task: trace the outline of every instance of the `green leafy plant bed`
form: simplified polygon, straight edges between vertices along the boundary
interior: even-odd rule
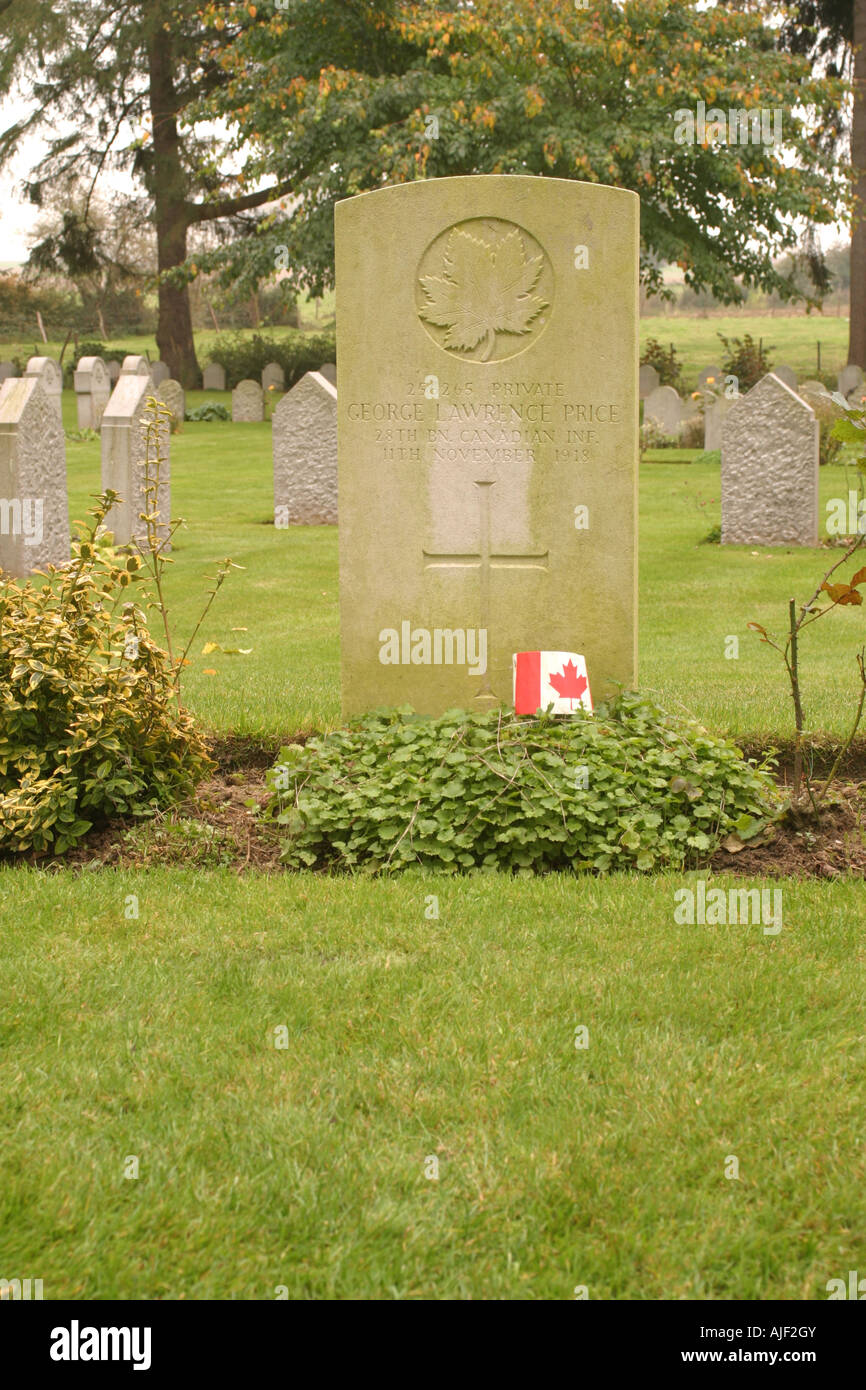
[[[525,871],[683,868],[707,858],[720,844],[736,845],[759,836],[776,813],[778,795],[768,770],[746,761],[735,745],[713,736],[692,720],[667,714],[645,698],[628,692],[589,716],[519,718],[498,712],[479,714],[454,711],[432,720],[404,708],[372,714],[339,731],[280,751],[278,764],[268,772],[269,798],[261,814],[286,827],[281,859],[289,866],[377,872],[420,866],[451,872],[506,869]]]

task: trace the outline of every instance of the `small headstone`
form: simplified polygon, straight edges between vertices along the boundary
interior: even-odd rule
[[[156,390],[157,397],[171,410],[171,432],[176,432],[182,427],[185,415],[185,393],[180,383],[168,377]]]
[[[113,385],[119,378],[121,370],[121,366],[116,360],[112,359],[107,364],[107,370],[110,382],[111,381]]]
[[[308,372],[280,401],[273,414],[274,506],[276,526],[337,524],[337,392],[335,386],[318,372]]]
[[[719,451],[721,447],[722,428],[724,419],[733,401],[724,395],[720,395],[706,402],[704,412],[704,449],[708,451]]]
[[[156,453],[163,457],[159,469],[159,485],[156,500],[160,516],[160,534],[164,533],[170,520],[170,431],[165,421],[154,434],[148,466],[147,434],[143,423],[147,399],[155,394],[150,377],[131,372],[121,375],[104,412],[101,431],[102,453],[102,489],[113,488],[122,499],[110,512],[104,524],[114,533],[117,544],[127,544],[134,539],[146,544],[147,529],[139,514],[153,508],[153,496],[147,497],[147,487],[156,481]]]
[[[684,410],[683,403],[677,392],[671,387],[666,385],[655,388],[646,399],[644,403],[644,423],[653,420],[667,437],[675,438],[684,419]]]
[[[845,366],[838,375],[837,382],[837,389],[847,399],[851,392],[863,385],[864,377],[863,371],[858,365],[850,364]]]
[[[772,368],[772,373],[787,386],[796,393],[798,384],[798,377],[794,369],[786,364],[781,364]]]
[[[721,367],[714,365],[710,365],[702,370],[698,375],[698,389],[700,390],[707,386],[716,391],[720,391],[724,384],[724,375]]]
[[[262,386],[263,390],[267,391],[272,389],[276,391],[284,391],[285,387],[285,378],[283,369],[281,365],[272,362],[266,365],[262,373]]]
[[[644,400],[659,386],[659,374],[656,368],[651,364],[646,363],[639,366],[639,399]]]
[[[721,464],[722,544],[792,545],[815,546],[818,542],[819,423],[813,411],[804,400],[771,373],[732,403],[723,425]]]
[[[124,358],[120,371],[120,375],[130,375],[150,377],[150,366],[146,357],[139,355],[128,355]]]
[[[98,355],[81,358],[76,368],[73,380],[76,397],[78,426],[79,430],[91,429],[99,431],[103,413],[111,393],[111,384],[105,364]]]
[[[165,381],[170,379],[170,370],[167,364],[163,360],[158,360],[150,364],[150,373],[154,386],[159,386]]]
[[[62,425],[62,372],[57,362],[52,358],[39,356],[29,358],[24,375],[24,379],[37,378],[41,381],[43,388],[49,397]]]
[[[0,506],[0,570],[20,578],[48,564],[61,565],[70,559],[70,548],[64,432],[53,399],[48,396],[38,375],[6,379],[0,386]]]
[[[826,386],[817,379],[809,379],[800,384],[797,389],[797,393],[813,410],[819,421],[833,420],[841,414],[841,407],[834,402]]]
[[[598,700],[635,681],[635,487],[637,464],[637,334],[638,198],[630,191],[588,183],[514,175],[487,175],[410,181],[349,198],[336,204],[341,640],[343,706],[346,714],[407,703],[426,715],[457,707],[482,711],[512,704],[512,655],[534,650],[582,653]]]
[[[232,393],[232,422],[260,422],[264,419],[263,392],[259,384],[251,379],[247,379],[240,382],[234,389]]]
[[[224,391],[226,388],[226,379],[225,370],[220,364],[212,363],[205,367],[203,375],[203,390],[211,390]]]
[[[337,382],[337,369],[335,363],[324,363],[319,368],[319,374],[336,386]]]
[[[15,367],[13,363],[7,360],[0,362],[0,383],[11,377],[15,377]]]

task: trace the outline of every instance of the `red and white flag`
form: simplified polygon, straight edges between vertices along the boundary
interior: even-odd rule
[[[554,714],[569,714],[581,709],[591,713],[593,709],[585,660],[580,654],[567,652],[534,651],[517,653],[513,658],[514,688],[514,705],[516,714],[533,714],[551,705]]]

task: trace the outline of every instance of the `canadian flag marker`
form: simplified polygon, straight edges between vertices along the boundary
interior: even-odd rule
[[[514,691],[514,705],[516,714],[535,714],[539,709],[546,710],[550,705],[554,714],[570,714],[582,709],[592,714],[593,708],[585,660],[581,655],[569,652],[532,651],[516,653],[513,657]]]

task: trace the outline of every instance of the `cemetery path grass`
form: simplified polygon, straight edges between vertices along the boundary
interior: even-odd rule
[[[340,724],[337,534],[333,527],[274,529],[270,424],[189,424],[172,439],[173,514],[189,521],[179,534],[167,586],[173,621],[181,649],[194,626],[218,562],[228,554],[242,567],[224,585],[196,642],[185,678],[185,695],[192,710],[214,731],[279,739],[291,734]],[[827,549],[735,548],[700,543],[720,518],[719,466],[649,462],[642,465],[640,485],[639,681],[669,708],[683,707],[715,728],[749,738],[788,738],[793,730],[790,697],[780,659],[746,627],[753,620],[777,631],[785,625],[789,597],[807,598],[834,559]],[[807,726],[837,738],[847,733],[859,685],[854,653],[863,638],[863,611],[854,608],[837,611],[804,636],[801,650]],[[100,486],[99,442],[67,440],[71,517],[81,517]],[[821,469],[821,519],[828,497],[847,498],[850,476],[842,466]],[[251,648],[249,655],[201,654],[207,640],[228,648]],[[220,394],[189,393],[191,407]],[[66,412],[75,407],[67,392]]]
[[[862,885],[784,884],[782,931],[770,937],[758,926],[678,926],[672,918],[678,878],[596,880],[405,877],[396,883],[184,872],[52,874],[5,868],[0,903],[3,1010],[0,1095],[4,1149],[0,1258],[3,1276],[43,1278],[46,1298],[273,1298],[280,1285],[294,1298],[565,1298],[584,1284],[593,1299],[824,1299],[827,1281],[862,1265],[864,1063]],[[575,1048],[577,1026],[589,1028],[589,1047]],[[438,894],[439,919],[425,917],[430,894]],[[140,917],[123,916],[134,892]]]

